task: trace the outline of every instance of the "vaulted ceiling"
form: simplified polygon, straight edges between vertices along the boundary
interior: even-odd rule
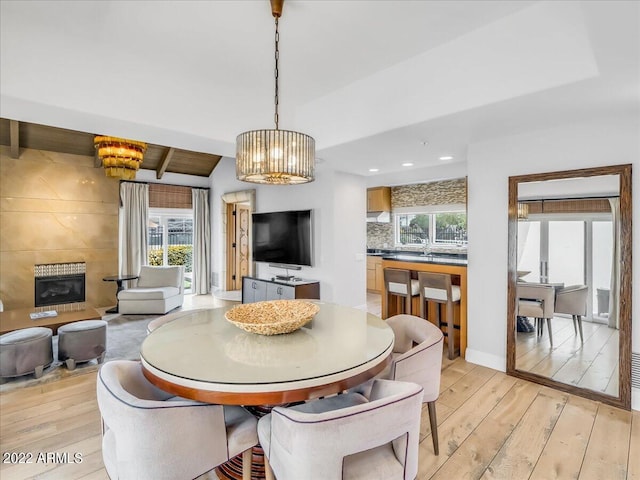
[[[94,145],[95,134],[0,118],[0,145],[10,146],[11,157],[19,158],[21,148],[28,148],[89,156],[96,156]],[[156,179],[161,179],[165,172],[208,177],[221,159],[221,156],[158,145],[148,144],[144,156],[141,168],[156,171]],[[96,157],[95,166],[100,167],[102,162]]]
[[[448,162],[466,162],[468,145],[497,137],[603,116],[638,115],[640,104],[640,6],[636,1],[456,1],[378,0],[306,1],[286,0],[280,26],[280,127],[306,132],[316,138],[318,155],[329,168],[370,176],[369,168],[378,167],[377,176],[403,171],[402,163],[414,163],[413,169],[428,169],[441,164],[440,157],[453,156]],[[0,117],[84,132],[126,137],[179,149],[233,157],[235,136],[245,130],[273,127],[273,24],[268,0],[226,1],[23,1],[3,0],[0,4]]]

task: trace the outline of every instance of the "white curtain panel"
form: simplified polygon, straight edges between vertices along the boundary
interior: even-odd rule
[[[129,182],[121,182],[120,187],[120,195],[121,205],[119,218],[120,222],[119,249],[119,268],[120,274],[138,274],[142,265],[146,265],[148,260],[147,251],[147,244],[148,228],[147,223],[149,212],[149,188],[148,184]]]
[[[619,329],[619,308],[618,310],[620,295],[620,259],[621,261],[620,250],[620,203],[619,198],[609,198],[612,214],[613,236],[613,248],[611,278],[610,291],[609,312],[608,327]]]
[[[206,294],[210,292],[211,263],[210,260],[210,225],[209,202],[209,189],[202,189],[192,188],[192,198],[194,222],[193,251],[193,276],[192,291],[196,294]]]

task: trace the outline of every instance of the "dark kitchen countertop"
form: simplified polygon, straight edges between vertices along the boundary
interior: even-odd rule
[[[391,260],[415,263],[439,264],[444,265],[467,266],[467,258],[456,258],[452,256],[447,256],[429,255],[425,256],[417,255],[396,254],[394,255],[388,255],[382,256],[382,260]]]
[[[392,260],[416,263],[423,263],[449,265],[462,266],[467,266],[467,257],[466,253],[457,254],[445,253],[433,253],[426,255],[419,252],[412,252],[392,250],[368,249],[367,251],[367,255],[372,256],[381,256],[383,260]]]

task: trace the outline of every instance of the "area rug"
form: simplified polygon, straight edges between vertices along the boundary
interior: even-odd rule
[[[105,361],[120,359],[131,360],[137,360],[140,356],[140,347],[147,334],[146,329],[149,322],[159,315],[111,315],[102,318],[107,321],[107,348],[105,356]],[[32,374],[8,379],[5,383],[0,385],[0,394],[19,388],[47,383],[98,370],[98,364],[96,360],[79,364],[75,370],[69,371],[57,358],[58,336],[53,336],[53,350],[54,362],[45,370],[41,378],[35,379]]]
[[[242,298],[242,290],[232,290],[228,291],[216,290],[212,293],[214,297],[221,300],[232,301],[240,302]]]

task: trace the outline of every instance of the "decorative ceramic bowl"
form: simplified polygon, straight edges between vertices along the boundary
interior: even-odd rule
[[[298,300],[274,300],[238,305],[226,312],[225,318],[238,327],[248,332],[264,335],[275,335],[293,332],[309,322],[319,310],[319,306],[310,302]]]

